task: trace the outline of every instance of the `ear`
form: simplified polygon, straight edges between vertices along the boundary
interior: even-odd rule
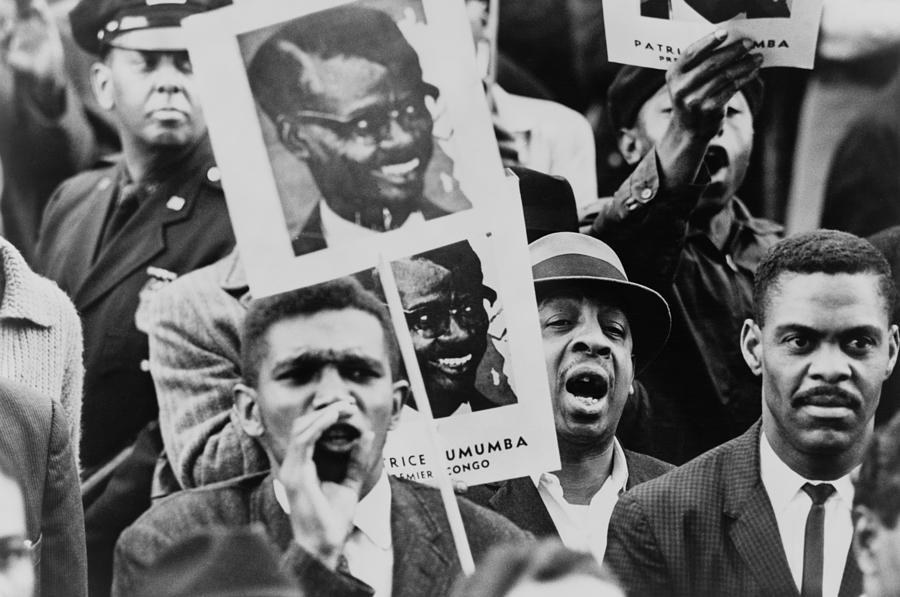
[[[393,410],[389,427],[389,429],[394,429],[399,423],[400,416],[402,412],[402,408],[405,403],[409,393],[409,386],[408,382],[404,380],[400,380],[393,384]]]
[[[234,409],[237,414],[242,428],[248,436],[259,439],[263,434],[265,429],[259,413],[258,398],[256,390],[239,382],[233,389],[234,403]]]
[[[276,126],[279,137],[283,145],[297,157],[302,160],[307,160],[310,155],[310,151],[308,141],[304,133],[298,125],[283,115],[277,116]]]
[[[98,103],[104,110],[111,111],[115,106],[114,93],[111,68],[105,63],[101,62],[95,62],[91,67],[90,74],[91,86]]]
[[[898,356],[898,349],[900,349],[900,333],[896,324],[892,324],[889,331],[888,343],[889,357],[885,375],[885,379],[891,374],[896,364]]]
[[[879,522],[873,512],[864,506],[855,506],[853,513],[854,524],[853,547],[858,566],[864,575],[871,575],[875,568],[875,563],[873,555],[873,544],[879,531]]]
[[[762,372],[762,331],[753,319],[746,319],[741,330],[740,343],[741,350],[745,361],[755,376],[759,376]]]
[[[617,143],[619,151],[628,165],[634,165],[638,163],[650,149],[645,141],[644,136],[640,134],[635,128],[622,128],[618,130]]]

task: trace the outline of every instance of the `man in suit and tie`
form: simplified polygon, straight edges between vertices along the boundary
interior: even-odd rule
[[[477,502],[492,508],[535,536],[559,536],[568,547],[592,552],[601,562],[605,553],[607,529],[612,509],[621,491],[670,471],[672,466],[653,458],[623,449],[614,436],[629,394],[634,392],[635,373],[657,355],[669,334],[670,318],[667,302],[651,288],[629,282],[617,255],[602,241],[572,232],[557,232],[532,242],[530,250],[548,378],[562,467],[559,471],[505,481],[493,492],[490,485],[473,488],[469,495]]]
[[[141,289],[149,284],[164,282],[220,259],[232,249],[234,241],[200,106],[195,95],[193,76],[180,23],[182,18],[223,4],[226,0],[83,0],[71,13],[73,35],[81,46],[98,57],[92,68],[92,83],[100,105],[116,119],[124,155],[106,168],[87,172],[65,181],[50,200],[41,226],[36,268],[71,296],[84,325],[85,371],[81,456],[84,468],[86,521],[92,584],[109,585],[112,548],[118,533],[149,505],[152,470],[162,442],[153,426],[158,410],[153,384],[146,362],[148,354],[147,338],[135,328],[134,317]]]
[[[424,81],[418,55],[387,12],[351,3],[295,19],[277,29],[255,52],[248,66],[248,77],[256,99],[277,130],[279,140],[290,153],[305,162],[322,198],[302,225],[288,217],[294,252],[299,255],[344,242],[355,242],[362,235],[398,229],[465,209],[472,205],[455,189],[439,203],[427,198],[426,173],[434,160],[448,160],[432,138],[433,118],[427,102],[437,99],[440,90]],[[444,172],[447,183],[454,188],[455,182]]]
[[[272,543],[283,556],[282,565],[294,575],[304,595],[446,596],[460,568],[450,531],[437,490],[386,476],[382,451],[388,430],[398,421],[407,384],[399,378],[400,364],[389,315],[384,305],[353,278],[345,278],[254,301],[243,325],[241,353],[244,380],[234,387],[235,408],[245,434],[259,442],[272,464],[272,473],[262,473],[175,494],[157,503],[122,536],[116,549],[115,596],[125,596],[142,583],[142,575],[164,549],[206,527],[233,527],[262,522]],[[460,498],[460,511],[476,561],[495,543],[528,540],[528,535],[502,517]]]
[[[755,315],[745,321],[739,344],[750,371],[761,377],[762,418],[744,434],[673,471],[627,492],[617,503],[610,525],[608,561],[632,595],[801,595],[805,597],[857,597],[862,590],[860,572],[850,551],[853,528],[851,513],[854,491],[850,476],[859,465],[873,431],[873,419],[883,383],[895,365],[900,335],[891,318],[896,293],[887,261],[869,242],[841,231],[818,231],[782,240],[764,257],[757,271],[754,286]]]

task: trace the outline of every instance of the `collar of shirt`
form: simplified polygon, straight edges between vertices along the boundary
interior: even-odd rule
[[[353,520],[355,528],[364,534],[379,548],[385,550],[390,549],[392,545],[390,524],[391,498],[391,490],[386,471],[382,471],[381,475],[373,488],[358,502]],[[285,488],[277,478],[273,477],[273,482],[275,497],[284,512],[290,515],[290,506]]]
[[[726,209],[731,209],[734,215],[729,238],[722,252],[727,255],[732,256],[734,264],[754,272],[760,257],[757,253],[767,250],[767,244],[761,250],[758,239],[768,236],[779,235],[783,230],[782,226],[774,222],[761,218],[754,217],[744,203],[738,197],[733,197]],[[685,238],[692,239],[704,239],[707,245],[713,248],[718,254],[719,250],[715,248],[706,231],[698,227],[691,222]]]
[[[610,475],[592,498],[588,507],[591,528],[586,528],[582,520],[575,520],[572,515],[574,506],[565,500],[559,478],[553,473],[543,473],[530,476],[534,483],[562,540],[569,548],[592,552],[597,559],[602,562],[605,551],[609,519],[620,494],[625,491],[628,478],[628,470],[624,452],[618,440],[614,439],[612,470]]]
[[[853,500],[854,492],[850,473],[834,481],[820,481],[806,479],[794,471],[778,457],[771,445],[764,431],[760,441],[760,474],[774,511],[776,515],[784,510],[791,502],[802,494],[802,486],[808,482],[815,484],[826,482],[834,486],[837,495],[849,510]]]
[[[343,218],[334,212],[324,200],[319,203],[323,236],[328,246],[358,242],[361,236],[372,236],[381,232],[364,227]],[[398,229],[403,229],[409,226],[418,224],[425,221],[422,211],[415,211],[409,215],[407,219]]]
[[[0,236],[0,298],[0,320],[25,320],[44,328],[52,328],[58,318],[54,313],[53,301],[48,300],[43,285],[38,283],[38,276],[30,270],[21,254],[9,241]]]

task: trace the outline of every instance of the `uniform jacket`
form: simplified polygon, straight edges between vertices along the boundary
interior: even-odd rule
[[[93,260],[106,216],[113,208],[125,166],[121,162],[104,169],[87,172],[64,182],[53,195],[42,222],[36,269],[59,284],[70,296],[82,318],[84,328],[86,376],[84,386],[82,461],[86,469],[102,464],[131,443],[140,429],[157,417],[156,398],[147,365],[147,338],[135,328],[134,317],[141,289],[151,280],[148,267],[180,275],[218,260],[233,247],[234,241],[221,189],[218,184],[208,144],[204,141],[162,183],[156,193],[142,202],[137,212]]]
[[[494,490],[490,485],[475,487],[466,494],[470,499],[503,515],[522,529],[531,533],[537,537],[558,536],[558,532],[534,483],[530,477],[522,477],[501,482]],[[672,465],[648,456],[624,450],[628,471],[626,490],[663,474],[674,468]]]
[[[260,474],[173,495],[159,502],[123,534],[116,548],[114,597],[125,597],[140,580],[144,569],[166,548],[205,527],[216,526],[236,527],[261,522],[273,544],[283,556],[284,567],[293,572],[305,595],[325,595],[335,597],[372,595],[371,589],[351,576],[329,570],[294,543],[290,522],[275,498],[271,476]],[[438,491],[412,482],[391,478],[391,531],[394,554],[393,597],[435,597],[447,594],[460,569],[451,534]],[[495,544],[526,541],[531,537],[500,516],[463,499],[458,499],[463,521],[476,563]]]
[[[85,547],[84,516],[81,503],[78,472],[69,440],[66,417],[57,402],[26,387],[7,380],[0,380],[0,449],[18,473],[21,482],[30,539],[39,545],[39,570],[35,571],[41,587],[40,597],[83,597],[87,595],[87,565]]]
[[[630,596],[718,596],[799,597],[782,545],[774,512],[760,476],[759,445],[761,424],[757,422],[746,433],[663,476],[643,484],[624,494],[617,503],[610,523],[606,561],[616,573]],[[839,597],[857,597],[862,591],[861,576],[850,550]]]

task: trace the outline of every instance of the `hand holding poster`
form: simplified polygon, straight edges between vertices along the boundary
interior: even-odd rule
[[[789,66],[809,69],[813,66],[823,0],[603,0],[603,5],[607,45],[610,61],[645,67],[665,69],[676,60],[689,45],[716,29],[725,29],[755,41],[753,51],[761,53],[764,58],[763,66]]]

